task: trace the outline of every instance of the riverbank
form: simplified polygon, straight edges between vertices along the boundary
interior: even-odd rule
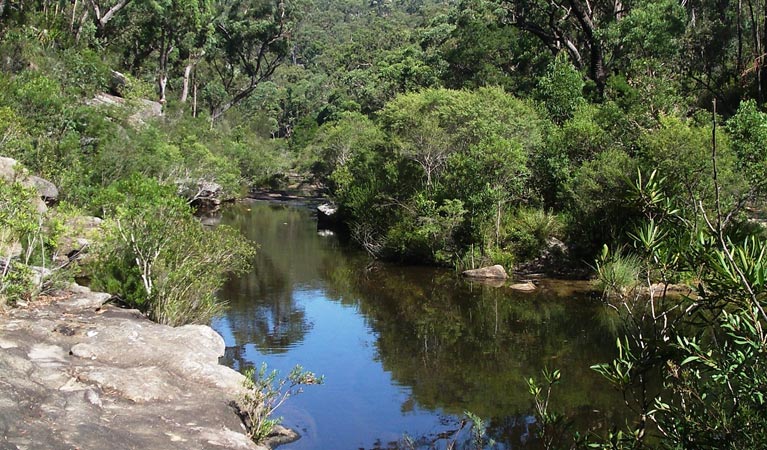
[[[111,296],[74,285],[55,297],[44,297],[23,307],[6,311],[0,321],[0,448],[91,449],[267,449],[251,443],[233,406],[241,391],[243,375],[218,363],[224,352],[224,340],[208,326],[192,325],[173,328],[151,322],[136,310],[121,309],[106,303]]]

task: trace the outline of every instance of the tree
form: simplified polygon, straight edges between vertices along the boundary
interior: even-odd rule
[[[599,94],[603,94],[609,72],[606,55],[609,50],[605,41],[605,30],[608,25],[623,18],[627,12],[621,0],[600,0],[593,2],[578,0],[539,0],[521,1],[497,0],[506,13],[503,22],[535,36],[555,55],[563,51],[567,53],[574,67],[586,69],[588,76],[594,83]]]
[[[205,58],[217,78],[217,83],[224,95],[220,98],[212,99],[211,110],[211,119],[216,120],[228,110],[250,96],[258,85],[270,77],[288,54],[290,37],[298,16],[298,4],[287,3],[283,0],[236,0],[232,2],[218,2],[215,6],[217,10],[217,17],[214,22],[214,37]]]

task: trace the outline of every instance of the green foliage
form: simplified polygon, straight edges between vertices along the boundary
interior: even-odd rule
[[[536,258],[546,246],[551,237],[562,237],[564,226],[560,217],[544,210],[532,208],[522,208],[512,214],[503,222],[501,234],[501,244],[512,246],[515,254],[524,259]]]
[[[105,225],[105,239],[98,247],[93,279],[94,286],[120,295],[127,303],[144,311],[155,321],[175,326],[190,323],[205,323],[224,306],[216,299],[215,292],[223,283],[229,273],[244,270],[254,249],[236,233],[224,226],[208,231],[194,218],[184,200],[176,195],[174,187],[162,185],[150,179],[134,176],[114,184],[99,195],[97,202],[111,218]]]
[[[38,287],[32,282],[32,269],[27,265],[15,260],[2,259],[0,262],[0,310],[4,309],[5,305],[15,306],[19,301],[30,301]]]
[[[0,179],[0,243],[4,257],[9,250],[9,245],[26,241],[29,236],[39,230],[41,214],[36,210],[34,200],[38,193],[32,188],[26,187],[17,181],[9,182],[4,179]]]
[[[573,218],[568,234],[577,240],[582,247],[593,253],[606,241],[620,240],[626,226],[632,222],[637,213],[635,208],[623,200],[629,195],[629,184],[625,181],[631,179],[634,175],[637,162],[623,151],[617,150],[608,150],[599,154],[595,159],[580,166],[567,186],[569,209]]]
[[[282,419],[274,416],[275,411],[286,401],[291,397],[303,392],[303,386],[323,384],[324,380],[322,376],[318,377],[313,373],[305,370],[298,365],[293,368],[287,377],[278,379],[279,373],[275,370],[267,372],[267,367],[264,362],[257,371],[254,367],[247,368],[243,385],[245,391],[239,400],[238,406],[240,414],[245,423],[248,436],[256,443],[261,443],[270,435],[274,427],[280,424]]]
[[[731,139],[731,147],[737,157],[736,165],[738,172],[746,177],[751,187],[759,194],[763,193],[765,180],[767,176],[767,148],[765,144],[767,140],[767,114],[759,110],[753,100],[742,102],[736,114],[727,121],[726,127]]]
[[[552,120],[556,123],[562,123],[571,118],[576,109],[584,102],[583,93],[584,84],[582,76],[563,55],[559,56],[551,62],[545,75],[538,78],[538,85],[535,92],[535,97],[544,104]]]
[[[7,304],[13,305],[20,300],[30,300],[38,288],[32,281],[32,271],[27,265],[41,246],[45,245],[42,234],[42,216],[35,208],[33,200],[38,195],[33,188],[27,188],[18,182],[8,182],[0,177],[0,308]]]
[[[545,383],[541,386],[538,381],[531,377],[526,380],[529,393],[533,399],[535,410],[535,416],[539,422],[537,433],[543,444],[546,449],[556,448],[555,446],[556,440],[562,432],[563,420],[562,416],[551,411],[550,406],[551,396],[553,387],[560,383],[561,379],[561,372],[558,370],[549,371],[547,368],[542,371],[543,378]]]
[[[636,295],[636,289],[641,285],[642,267],[642,262],[637,256],[617,251],[611,253],[605,245],[599,260],[595,263],[595,267],[597,274],[597,289],[606,295],[611,297],[615,296],[620,297]]]
[[[700,126],[672,117],[661,117],[659,128],[644,135],[641,140],[641,157],[646,167],[656,168],[670,181],[666,185],[667,193],[670,197],[680,199],[679,206],[692,210],[696,209],[696,203],[701,200],[708,205],[714,205],[714,185],[710,174],[713,172],[712,159],[712,129],[708,126]],[[719,132],[717,142],[717,167],[723,204],[730,207],[737,201],[737,192],[743,188],[743,177],[737,173],[735,165],[736,161],[735,156],[730,149],[727,137]]]
[[[450,265],[458,251],[457,240],[455,234],[458,228],[463,222],[466,211],[461,201],[456,199],[446,200],[438,207],[435,201],[418,196],[406,210],[401,221],[394,225],[386,234],[384,251],[397,255],[407,260],[418,261],[431,261]]]
[[[656,181],[654,172],[645,182],[639,181],[637,186],[647,219],[632,235],[638,254],[635,258],[649,289],[656,280],[666,286],[674,274],[686,271],[699,273],[696,297],[668,300],[665,289],[659,293],[623,293],[621,300],[615,308],[624,312],[625,337],[618,340],[618,356],[611,362],[594,366],[618,391],[634,402],[639,419],[636,428],[619,436],[611,435],[605,441],[593,443],[592,447],[615,448],[616,443],[633,448],[644,443],[648,422],[652,422],[660,434],[659,443],[670,448],[758,448],[764,437],[763,431],[766,423],[764,391],[767,380],[763,374],[765,343],[763,328],[767,320],[763,304],[766,246],[762,239],[753,235],[737,243],[724,234],[720,214],[713,218],[705,217],[708,227],[700,230],[693,221],[686,221],[670,199],[662,194],[663,181]],[[664,377],[663,390],[648,396],[648,374],[656,373]],[[610,260],[606,247],[597,269],[602,273]],[[711,180],[716,190],[719,181],[715,174]]]

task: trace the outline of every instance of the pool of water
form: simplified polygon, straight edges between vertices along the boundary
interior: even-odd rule
[[[376,263],[329,233],[319,232],[308,208],[263,202],[250,202],[226,209],[221,222],[237,228],[260,247],[250,272],[228,283],[219,295],[230,303],[230,309],[211,324],[227,341],[225,363],[239,370],[262,362],[286,375],[296,363],[326,378],[324,385],[308,387],[303,393],[290,399],[279,411],[285,425],[299,431],[303,438],[282,448],[287,450],[322,449],[446,448],[453,441],[466,448],[472,447],[465,410],[483,418],[487,435],[496,442],[487,448],[536,448],[534,410],[525,379],[539,376],[544,368],[561,369],[563,381],[553,392],[553,407],[575,422],[595,426],[611,415],[617,400],[609,387],[588,366],[612,359],[615,339],[613,322],[598,301],[575,284],[542,280],[536,293],[518,293],[505,286],[494,287],[461,279],[449,270],[424,267],[406,267]]]

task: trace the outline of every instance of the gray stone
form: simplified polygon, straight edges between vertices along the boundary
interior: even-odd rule
[[[30,183],[36,188],[41,198],[49,205],[58,201],[59,196],[59,192],[57,187],[51,182],[47,180],[37,176],[32,175],[29,178]]]
[[[121,449],[144,448],[173,450],[200,449],[264,449],[251,442],[243,432],[242,422],[229,404],[241,395],[244,376],[219,364],[218,359],[224,352],[224,340],[209,327],[197,325],[174,328],[147,321],[139,312],[101,304],[109,295],[73,285],[68,299],[27,309],[18,308],[8,311],[0,326],[0,447],[62,449],[80,448],[101,449]]]
[[[0,157],[0,178],[8,182],[19,182],[27,188],[37,188],[26,171],[15,159],[4,157]],[[35,208],[39,214],[43,214],[47,211],[47,207],[42,198],[36,198],[32,201]]]
[[[526,281],[528,282],[517,283],[510,285],[509,288],[516,291],[525,292],[531,292],[536,290],[537,289],[536,285],[532,282],[530,281]]]
[[[110,72],[111,76],[109,84],[109,87],[111,94],[122,97],[124,96],[126,89],[128,85],[128,79],[124,74],[117,71],[111,70]]]
[[[134,126],[140,126],[145,125],[148,120],[163,116],[163,109],[161,103],[146,99],[141,99],[136,102],[127,103],[123,98],[113,95],[105,93],[98,93],[86,103],[92,106],[123,107],[130,106],[134,106],[135,112],[129,116],[128,121]]]
[[[102,219],[91,216],[66,217],[63,222],[63,232],[57,241],[57,245],[53,257],[54,261],[62,265],[72,259],[83,259],[87,253],[89,247],[101,234],[101,229]]]
[[[461,273],[463,276],[471,278],[478,278],[501,279],[506,279],[508,276],[503,266],[499,265],[495,265],[476,269],[467,270]]]
[[[3,179],[4,181],[11,182],[16,181],[17,171],[18,168],[16,160],[11,158],[5,157],[0,157],[0,179]]]

